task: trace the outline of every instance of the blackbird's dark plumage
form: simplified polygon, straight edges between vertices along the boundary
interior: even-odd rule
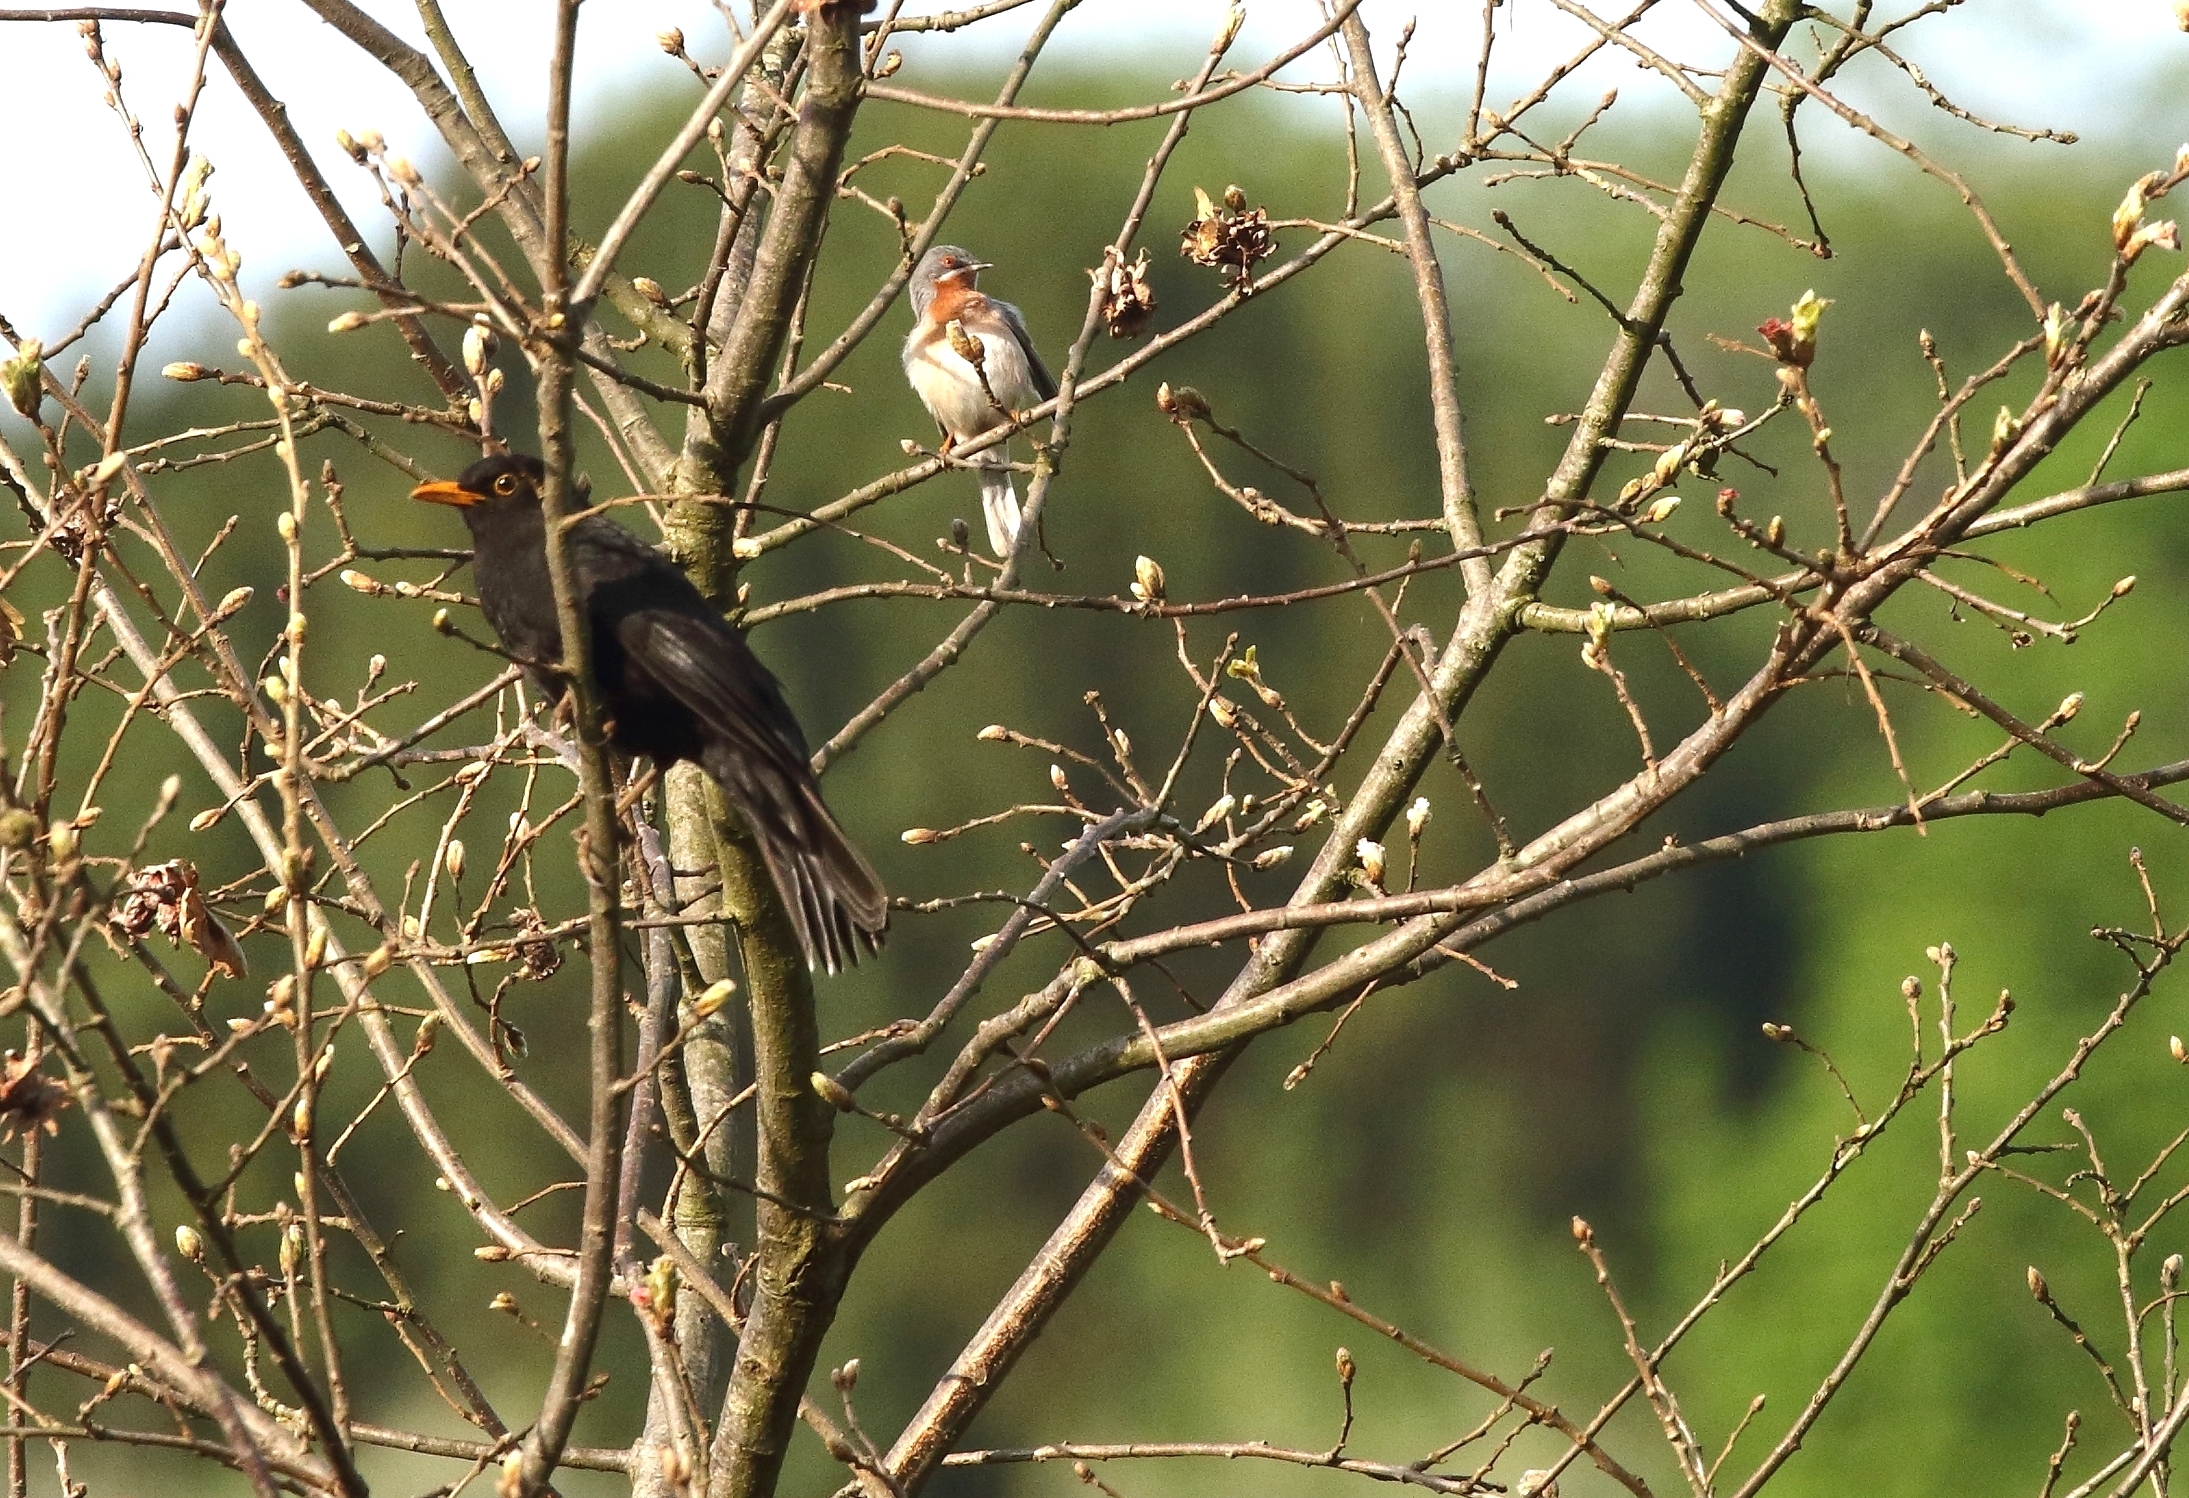
[[[887,896],[878,878],[823,804],[804,738],[776,679],[681,571],[659,551],[603,516],[577,519],[566,534],[579,593],[591,624],[591,661],[613,745],[664,766],[681,759],[697,763],[715,780],[756,837],[808,960],[834,972],[857,959],[859,945],[877,948],[887,924]],[[538,497],[545,470],[535,457],[511,455],[482,458],[454,481],[421,485],[412,497],[459,506],[475,542],[474,570],[483,613],[511,654],[528,663],[556,663],[564,655],[545,549],[545,520]],[[551,673],[534,670],[545,691],[560,694]]]

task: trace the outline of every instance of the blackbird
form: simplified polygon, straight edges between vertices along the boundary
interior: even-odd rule
[[[712,777],[755,836],[810,966],[818,962],[832,973],[857,959],[859,945],[877,949],[887,924],[887,896],[877,876],[828,811],[811,768],[807,744],[776,679],[674,563],[630,532],[598,514],[581,516],[567,530],[570,559],[591,632],[591,659],[611,744],[665,766],[680,759],[697,763]],[[476,544],[473,565],[483,614],[501,640],[551,696],[562,691],[554,669],[564,652],[546,554],[541,461],[526,455],[500,455],[472,463],[457,480],[421,484],[411,497],[459,507]]]

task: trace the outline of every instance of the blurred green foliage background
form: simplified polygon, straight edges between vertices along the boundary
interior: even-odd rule
[[[1512,1379],[1557,1348],[1538,1392],[1581,1419],[1628,1376],[1617,1326],[1568,1233],[1576,1213],[1593,1223],[1647,1336],[1658,1333],[1813,1180],[1854,1120],[1820,1065],[1759,1035],[1772,1018],[1827,1048],[1870,1109],[1897,1087],[1910,1047],[1900,982],[1942,938],[1958,947],[1964,1028],[2010,987],[2020,1008],[1960,1072],[1964,1131],[1987,1137],[2101,1016],[2130,973],[2088,930],[2147,921],[2127,850],[2138,842],[2177,921],[2189,848],[2148,812],[2102,805],[2031,821],[1974,820],[1784,849],[1573,908],[1482,952],[1515,990],[1458,967],[1371,1001],[1299,1088],[1281,1082],[1329,1029],[1322,1017],[1257,1043],[1202,1119],[1196,1153],[1219,1224],[1448,1351]],[[1306,537],[1263,528],[1217,495],[1152,398],[1157,379],[1199,387],[1221,418],[1317,477],[1348,519],[1437,513],[1420,325],[1399,257],[1356,245],[1081,409],[1046,518],[1062,591],[1122,592],[1144,551],[1186,600],[1339,580],[1344,564]],[[1128,1229],[978,1423],[972,1442],[1256,1439],[1320,1449],[1338,1430],[1337,1345],[1360,1359],[1354,1452],[1404,1462],[1455,1439],[1491,1400],[1146,1215]],[[2111,1356],[2122,1344],[2110,1249],[2060,1205],[1999,1181],[1779,1481],[1786,1495],[2034,1488],[2068,1407],[2084,1409],[2099,1451],[2120,1432],[2095,1373],[2022,1288],[2032,1262]],[[1822,261],[1755,227],[1713,226],[1672,329],[1703,391],[1753,413],[1773,399],[1772,365],[1723,348],[1812,288],[1832,300],[1814,379],[1862,517],[1935,409],[1917,330],[1930,330],[1956,380],[1994,361],[2031,323],[1964,210],[1905,163],[1862,143],[1809,158],[1834,257]],[[1165,624],[1093,613],[1017,611],[828,775],[828,795],[896,892],[916,899],[1031,882],[1020,842],[1068,835],[1022,822],[919,849],[896,836],[1047,796],[1047,757],[973,739],[991,721],[1099,752],[1083,693],[1098,689],[1147,762],[1164,760],[1194,708]],[[1885,616],[2030,720],[2086,692],[2071,741],[2095,754],[2140,709],[2129,768],[2184,755],[2189,535],[2171,495],[2074,516],[1981,549],[2045,580],[2056,603],[1966,563],[1961,581],[2053,617],[2081,615],[2126,573],[2141,583],[2074,647],[2010,640],[1914,587]],[[885,1443],[1098,1164],[1061,1121],[1038,1118],[978,1152],[887,1230],[865,1263],[827,1352],[861,1359],[860,1417]],[[1713,1451],[1755,1394],[1770,1399],[1727,1472],[1767,1449],[1841,1353],[1933,1189],[1939,1140],[1916,1109],[1670,1360],[1684,1412]],[[1610,340],[1601,308],[1561,297],[1514,257],[1443,237],[1475,478],[1486,508],[1535,498]],[[1163,126],[1089,132],[1006,126],[945,236],[998,263],[986,287],[1019,303],[1054,364],[1084,315],[1086,283]],[[1523,838],[1634,772],[1637,745],[1611,692],[1565,635],[1517,640],[1460,725],[1464,749]],[[484,1303],[505,1288],[549,1328],[561,1308],[520,1273],[472,1261],[472,1231],[388,1109],[346,1151],[429,1303],[513,1415],[536,1398],[545,1344]],[[1247,100],[1196,120],[1147,227],[1163,329],[1211,302],[1217,284],[1170,252],[1198,185],[1238,183],[1276,218],[1338,216],[1346,162],[1335,103]],[[1828,806],[1892,804],[1901,794],[1861,691],[1835,680],[1798,692],[1632,849]],[[2105,273],[2107,216],[2132,176],[2171,160],[2171,139],[2125,158],[1994,141],[1951,126],[1952,160],[1969,169],[2046,297],[2071,305]],[[787,422],[767,502],[803,510],[900,465],[899,439],[932,436],[895,363],[905,308]],[[817,741],[943,636],[965,606],[883,600],[794,617],[755,634]],[[1489,184],[1486,164],[1433,191],[1432,210],[1496,238],[1492,208],[1623,305],[1655,222],[1576,179]],[[1235,629],[1312,730],[1334,730],[1388,639],[1358,598],[1194,622],[1203,661]],[[497,667],[426,627],[431,603],[355,598],[330,580],[313,596],[315,691],[347,697],[376,650],[421,684],[390,721],[424,718]],[[264,457],[154,480],[186,550],[241,516],[205,587],[258,586],[238,638],[270,649],[278,631],[277,469]],[[2070,1093],[2124,1176],[2181,1129],[2186,1079],[2164,1051],[2182,1008],[2171,982]],[[928,1008],[993,913],[901,918],[884,959],[823,987],[826,1029],[839,1036]],[[391,330],[324,335],[351,295],[305,288],[275,303],[279,344],[297,372],[331,389],[430,402]],[[103,799],[109,853],[170,770],[188,787],[148,851],[240,879],[256,865],[239,830],[183,831],[210,791],[163,729],[144,724]],[[452,1046],[427,1063],[428,1083],[488,1183],[510,1200],[569,1170]],[[1750,516],[1782,514],[1797,544],[1825,543],[1831,514],[1805,435],[1789,418],[1723,471]],[[352,526],[376,545],[459,546],[454,517],[401,501],[408,481],[330,433],[309,448],[339,465]],[[895,230],[850,200],[839,204],[811,305],[811,342],[829,338],[892,266]],[[687,100],[665,88],[585,146],[577,220],[597,233]],[[577,1118],[579,973],[510,996],[533,1047],[524,1072]],[[1140,1463],[1103,1473],[1125,1495],[1332,1492],[1351,1479],[1275,1466]],[[363,1414],[457,1431],[374,1314],[348,1322]],[[1900,742],[1919,785],[1935,784],[1996,743],[1994,730],[1888,682]],[[755,602],[903,571],[875,547],[823,534],[749,569]],[[1547,596],[1582,605],[1592,571],[1647,599],[1718,585],[1631,545],[1572,544]],[[675,291],[695,279],[713,231],[710,195],[680,188],[624,261]],[[1462,878],[1491,848],[1448,765],[1432,770],[1424,881]],[[906,493],[854,521],[922,555],[976,501],[962,473]],[[2180,465],[2184,388],[2169,359],[2108,471],[2121,477]],[[1802,222],[1773,125],[1759,111],[1726,201],[1774,223]],[[1703,710],[1655,640],[1616,642],[1663,747]],[[1687,148],[1677,119],[1614,112],[1588,148],[1666,181]],[[618,1314],[601,1362],[614,1376],[580,1440],[627,1440],[644,1392],[636,1339]],[[1721,694],[1752,668],[1775,621],[1763,610],[1680,636]],[[260,415],[255,393],[197,385],[140,399],[137,433]],[[896,141],[951,154],[963,135],[938,117],[870,105],[852,154]],[[936,1492],[1011,1495],[1077,1490],[1067,1468],[948,1471]],[[445,793],[366,851],[390,897],[449,802]],[[1607,1438],[1663,1494],[1682,1485],[1639,1401]],[[1051,74],[1044,99],[1099,105],[1159,95],[1164,77]],[[904,157],[862,171],[860,185],[920,209],[941,172]],[[1419,579],[1405,612],[1443,636],[1460,599],[1453,571]],[[1030,942],[988,987],[997,1004],[1044,980],[1063,949]],[[36,695],[38,662],[21,656],[0,680],[12,753]],[[439,473],[467,459],[455,441],[390,423],[382,433]],[[1165,923],[1225,908],[1218,882],[1197,870],[1158,911]],[[1700,485],[1670,528],[1693,545],[1731,549]],[[2109,434],[2090,429],[2044,469],[2050,488],[2080,483]],[[838,1179],[859,1174],[888,1141],[856,1118],[839,1129]],[[190,1118],[209,1155],[257,1118],[235,1100]],[[113,1002],[148,1033],[166,1001],[116,965]],[[837,1471],[804,1436],[784,1492],[827,1492]],[[1969,444],[2034,386],[2025,371],[1971,407]],[[1209,952],[1175,967],[1195,998],[1213,998],[1234,958]],[[515,804],[500,778],[466,825],[483,851]],[[386,1492],[444,1479],[438,1465],[372,1455]],[[552,847],[537,868],[544,908],[574,908],[570,873]],[[391,799],[384,779],[329,794],[349,826]],[[364,1103],[376,1081],[360,1048],[326,1111]],[[54,1213],[49,1241],[111,1255],[97,1228]],[[218,361],[231,332],[205,321],[170,356]],[[24,612],[55,602],[66,576],[51,564],[22,580]],[[1113,1126],[1146,1094],[1138,1079],[1087,1100]],[[2187,1233],[2163,1228],[2139,1263],[2141,1296]],[[239,1188],[261,1211],[289,1189],[272,1160]],[[1507,1481],[1562,1449],[1535,1431],[1499,1471]],[[1983,783],[2017,789],[2058,779],[2018,757]],[[2131,309],[2180,267],[2158,253],[2137,270]],[[907,1106],[926,1081],[890,1076],[863,1102]],[[624,492],[612,460],[586,433],[597,495]],[[1432,144],[1457,128],[1446,97],[1417,116]],[[1060,1045],[1130,1023],[1115,1008],[1086,1016]],[[526,1210],[536,1231],[568,1226],[568,1196]],[[1299,501],[1280,477],[1231,462],[1232,477]],[[1641,409],[1687,409],[1660,369]],[[1951,477],[1934,454],[1903,515]],[[1361,540],[1372,565],[1401,561],[1404,541]],[[1582,1463],[1568,1494],[1613,1491]],[[502,423],[527,420],[519,367]],[[255,1011],[255,982],[212,999]],[[1181,803],[1215,794],[1207,763]],[[372,569],[425,582],[427,563]],[[1604,495],[1647,460],[1614,463]],[[1184,1009],[1145,983],[1160,1018]],[[2032,1137],[2071,1138],[2055,1113]]]

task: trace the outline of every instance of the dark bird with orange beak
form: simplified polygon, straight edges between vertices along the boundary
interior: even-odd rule
[[[776,679],[677,566],[653,547],[603,516],[586,514],[568,526],[568,546],[580,600],[591,627],[591,658],[611,743],[622,752],[647,756],[662,768],[681,759],[698,764],[716,781],[759,845],[808,961],[833,973],[879,945],[888,921],[887,892],[823,803],[805,740]],[[454,480],[421,484],[411,497],[459,507],[475,542],[473,568],[485,617],[508,650],[527,665],[544,692],[559,697],[563,646],[546,556],[541,463],[528,455],[481,458]]]

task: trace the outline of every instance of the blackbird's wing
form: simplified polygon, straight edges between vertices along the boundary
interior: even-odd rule
[[[993,305],[1001,315],[1004,322],[1023,353],[1031,376],[1033,385],[1041,400],[1053,399],[1057,394],[1056,384],[1037,352],[1020,310],[1013,304],[994,300]]]
[[[875,947],[887,923],[887,898],[881,882],[829,813],[811,771],[805,739],[777,681],[734,628],[717,615],[682,572],[644,542],[604,519],[577,526],[574,538],[597,634],[608,631],[622,657],[625,691],[640,712],[647,698],[680,704],[696,726],[696,742],[676,745],[675,754],[696,760],[718,784],[754,833],[810,962],[819,961],[831,972],[856,959],[859,944]]]

